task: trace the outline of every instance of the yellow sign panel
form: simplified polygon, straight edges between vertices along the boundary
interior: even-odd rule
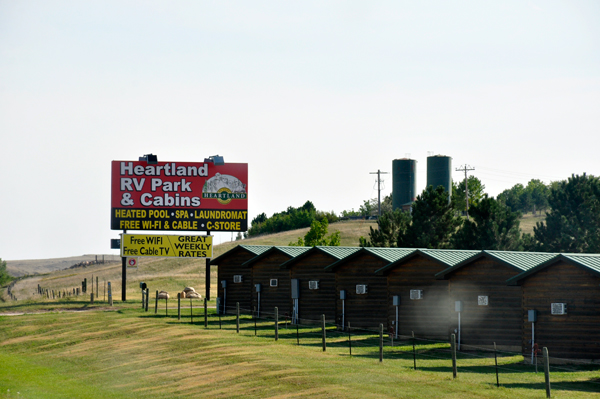
[[[212,258],[213,251],[212,244],[213,236],[193,236],[163,235],[129,234],[122,234],[121,243],[121,257],[136,257],[140,256],[151,257],[167,257],[190,258]]]

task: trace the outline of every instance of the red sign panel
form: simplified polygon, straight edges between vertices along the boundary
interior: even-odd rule
[[[247,231],[247,221],[248,169],[246,163],[228,163],[221,165],[215,165],[211,162],[159,162],[155,164],[149,164],[145,161],[112,161],[111,230],[171,230],[202,231]]]

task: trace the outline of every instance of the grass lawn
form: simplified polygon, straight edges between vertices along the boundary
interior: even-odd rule
[[[149,312],[142,311],[139,300],[125,303],[114,302],[117,310],[27,314],[19,316],[0,316],[0,397],[42,398],[251,397],[420,398],[545,398],[544,375],[533,373],[531,367],[523,365],[521,356],[507,355],[499,358],[501,387],[495,387],[494,357],[458,355],[458,379],[453,379],[447,344],[418,345],[417,370],[413,369],[412,346],[410,342],[396,342],[393,348],[387,340],[383,362],[379,363],[378,336],[352,336],[352,356],[349,355],[348,336],[331,328],[327,331],[327,352],[322,351],[321,329],[304,325],[297,333],[294,326],[280,322],[280,340],[274,341],[274,324],[272,320],[259,320],[255,331],[253,321],[249,317],[242,318],[240,334],[236,333],[235,319],[231,316],[223,317],[219,328],[219,318],[211,313],[208,328],[204,328],[203,309],[195,308],[194,324],[190,324],[189,307],[182,310],[183,318],[178,322],[176,309],[169,309],[169,316],[164,315],[163,305],[155,316],[152,305]],[[571,368],[552,369],[553,398],[581,398],[600,397],[600,374],[597,368]],[[33,309],[41,309],[42,303]]]

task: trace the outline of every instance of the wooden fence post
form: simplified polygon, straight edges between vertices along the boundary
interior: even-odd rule
[[[380,327],[380,333],[379,352],[379,361],[382,362],[383,360],[383,325],[381,322]]]
[[[499,381],[498,368],[497,355],[497,351],[496,342],[494,342],[494,348],[495,364],[495,368],[497,384],[497,387],[499,387]]]
[[[155,302],[155,314],[157,314],[158,299],[158,295],[159,291],[157,290],[156,289]]]
[[[205,295],[204,300],[204,327],[207,328],[208,328],[207,310],[207,298]]]
[[[239,333],[240,327],[240,313],[239,302],[236,302],[236,332]]]
[[[112,292],[111,283],[109,280],[108,285],[108,294],[109,306],[113,306]]]
[[[413,354],[414,367],[415,371],[417,369],[416,364],[416,355],[415,342],[414,331],[412,331],[412,336]]]
[[[178,304],[178,321],[182,320],[181,319],[181,293],[179,293],[177,294]]]
[[[548,351],[547,347],[543,347],[544,366],[545,380],[546,392],[546,396],[547,398],[551,398],[551,392],[550,377],[549,362],[549,358]]]
[[[275,340],[278,341],[278,307],[276,307],[274,308],[275,316]]]
[[[452,362],[453,378],[457,378],[457,374],[456,349],[456,335],[452,333],[451,338],[451,342]]]
[[[146,291],[146,298],[145,309],[146,313],[148,311],[149,301],[149,288],[147,288]]]
[[[325,353],[326,349],[326,329],[325,320],[325,316],[326,315],[322,314],[322,342],[323,350]]]
[[[348,322],[348,333],[349,351],[349,355],[352,356],[352,352],[351,335],[351,324],[352,323]]]

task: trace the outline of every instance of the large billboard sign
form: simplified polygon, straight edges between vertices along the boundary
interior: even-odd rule
[[[123,234],[121,241],[121,256],[126,257],[140,256],[145,257],[166,257],[189,258],[212,258],[213,251],[212,246],[212,240],[213,236],[197,235],[199,236],[163,235],[129,234]]]
[[[230,163],[215,165],[211,162],[158,162],[152,165],[145,161],[112,161],[111,198],[111,229],[116,230],[210,231],[247,231],[248,166],[244,163]]]

